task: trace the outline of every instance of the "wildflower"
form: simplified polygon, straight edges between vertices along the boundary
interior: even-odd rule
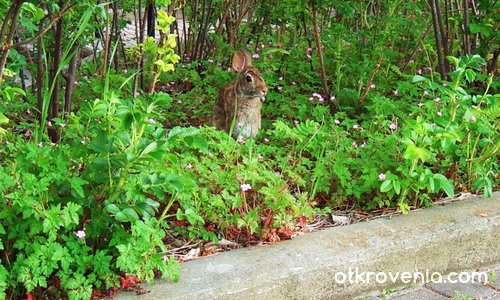
[[[414,62],[414,60],[412,58],[409,62],[409,64],[415,63]]]
[[[210,63],[213,63],[215,61],[212,59],[208,59],[209,64]]]
[[[257,59],[261,56],[257,53],[254,53],[252,56],[252,58]]]
[[[337,126],[338,125],[341,123],[338,119],[335,119],[334,122]]]
[[[280,78],[279,76],[279,80],[282,81],[283,79],[282,75]]]
[[[282,91],[282,87],[280,85],[277,89],[279,89],[277,90],[281,92]]]
[[[26,113],[29,115],[30,113],[31,115],[31,113],[30,109],[27,109]]]
[[[40,149],[43,145],[41,141],[38,145],[39,148],[40,146]]]
[[[228,72],[232,71],[232,69],[233,68],[229,67],[227,69]]]
[[[156,121],[154,119],[150,118],[148,118],[148,122],[152,124],[156,123]]]
[[[269,59],[273,59],[273,55],[270,54],[268,57]]]
[[[297,120],[292,121],[296,124],[299,124],[299,121]]]
[[[394,131],[395,130],[397,129],[397,125],[395,123],[391,123],[389,127],[390,129]]]
[[[430,95],[429,94],[428,91],[424,91],[423,95],[426,96]]]
[[[312,101],[313,99],[313,97],[309,97],[309,99],[307,100]]]
[[[393,91],[393,95],[396,96],[398,95],[398,90],[397,89]]]
[[[438,116],[442,116],[442,112],[440,111],[438,111],[437,114]]]
[[[309,59],[311,59],[311,55],[307,54],[306,57]]]
[[[438,97],[433,100],[437,103],[440,103],[441,99]]]
[[[178,100],[177,102],[178,104],[182,104],[183,103],[182,100]]]
[[[308,49],[307,47],[307,52],[312,52],[312,48],[310,46]]]
[[[293,85],[295,86],[296,84],[297,83],[293,81],[292,84]]]
[[[335,96],[331,96],[330,99],[330,101],[335,101],[336,97],[335,99]]]
[[[370,87],[371,89],[375,89],[376,85],[375,84],[371,84]]]
[[[253,188],[250,186],[252,185],[248,184],[244,183],[246,184],[241,184],[240,187],[242,192],[245,192]]]
[[[380,173],[378,177],[378,179],[382,181],[385,180],[386,176],[384,173]]]
[[[471,116],[471,120],[470,118],[471,122],[476,122],[476,117],[475,116]]]
[[[418,102],[418,107],[421,108],[424,104],[420,102],[419,104]]]
[[[191,170],[193,168],[192,163],[191,165],[190,163],[186,165],[186,169]]]
[[[84,239],[86,235],[85,231],[84,230],[80,230],[76,232],[76,234],[77,238],[82,239]]]
[[[417,74],[421,75],[422,74],[422,70],[420,69],[418,69],[417,72]]]
[[[64,127],[67,125],[64,123],[60,123],[60,125],[59,123],[60,127]]]
[[[268,143],[270,140],[268,138],[264,138],[264,142]]]
[[[358,146],[356,142],[353,142],[352,145],[352,147],[357,148]]]
[[[363,142],[361,145],[362,148],[365,148],[366,146],[366,142]]]
[[[360,129],[359,128],[359,125],[358,124],[354,124],[352,128],[356,130]]]

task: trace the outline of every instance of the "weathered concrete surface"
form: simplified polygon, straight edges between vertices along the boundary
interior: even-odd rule
[[[356,267],[362,272],[427,272],[439,272],[443,274],[488,266],[500,263],[500,193],[495,193],[492,198],[475,197],[446,205],[413,212],[405,216],[398,216],[329,229],[297,237],[293,240],[267,246],[247,248],[200,259],[182,264],[180,282],[175,284],[158,280],[153,286],[147,286],[148,293],[138,296],[133,293],[121,293],[116,299],[348,299],[371,291],[403,285],[402,281],[379,283],[373,278],[368,282],[346,283],[340,284],[335,279],[343,280],[336,272],[348,273],[350,268],[354,271]]]

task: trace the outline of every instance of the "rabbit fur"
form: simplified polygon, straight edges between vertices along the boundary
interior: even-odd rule
[[[212,123],[218,130],[224,130],[229,133],[234,120],[235,120],[232,135],[235,139],[247,138],[256,136],[261,127],[261,101],[264,101],[268,90],[260,72],[252,66],[250,54],[246,50],[242,50],[234,54],[232,62],[232,68],[238,72],[238,78],[224,88],[221,92],[217,100],[213,110]]]

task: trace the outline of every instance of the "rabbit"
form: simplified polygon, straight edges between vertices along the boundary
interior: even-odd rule
[[[260,72],[252,66],[252,62],[249,52],[244,49],[234,54],[232,62],[232,68],[238,72],[238,78],[231,83],[222,90],[213,109],[212,124],[219,130],[223,129],[229,133],[234,119],[235,119],[232,135],[235,139],[243,139],[256,136],[261,127],[261,101],[264,101],[268,90]]]

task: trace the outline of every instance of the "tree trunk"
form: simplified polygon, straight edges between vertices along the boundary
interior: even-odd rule
[[[3,45],[1,45],[0,52],[1,53],[0,58],[0,86],[3,80],[3,72],[7,59],[10,48],[10,45],[17,27],[17,21],[22,3],[25,1],[23,0],[15,0],[11,6],[4,19],[2,25],[0,32],[0,42],[3,40],[7,30],[7,26],[9,29],[7,36]],[[10,26],[8,24],[10,19]]]

